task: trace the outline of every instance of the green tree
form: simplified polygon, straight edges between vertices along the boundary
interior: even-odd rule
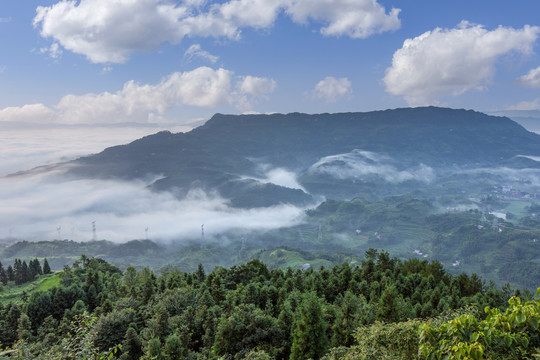
[[[310,292],[305,295],[296,315],[296,319],[292,335],[293,339],[292,343],[290,360],[303,360],[312,359],[316,360],[323,356],[327,349],[328,341],[326,330],[327,325],[323,318],[321,306],[318,299],[314,293]]]
[[[458,360],[465,359],[475,360],[480,359],[529,359],[538,356],[540,345],[540,300],[532,300],[524,303],[517,297],[513,297],[508,301],[509,305],[505,312],[495,308],[486,307],[485,311],[488,316],[483,320],[479,320],[473,315],[465,314],[446,322],[439,326],[428,324],[421,326],[420,341],[420,350],[427,359],[449,358]],[[540,297],[540,287],[535,296]]]
[[[143,357],[144,360],[163,360],[161,341],[157,338],[153,338],[148,341],[148,344],[145,353]]]
[[[183,359],[183,349],[181,341],[177,334],[171,334],[166,338],[165,343],[164,349],[165,357],[169,360],[178,360]]]
[[[8,275],[1,262],[0,263],[0,281],[3,285],[7,285],[8,279]]]
[[[283,338],[283,334],[281,330],[278,326],[277,320],[252,304],[243,304],[234,308],[229,316],[223,316],[219,324],[215,339],[214,348],[216,354],[223,355],[240,359],[250,351],[255,349],[264,350],[269,354],[276,355],[280,348]]]
[[[48,274],[52,272],[47,259],[45,257],[43,265],[43,274]]]
[[[143,351],[141,341],[137,332],[134,328],[130,326],[126,332],[124,339],[122,343],[122,353],[123,351],[122,358],[124,360],[137,360],[143,355]]]
[[[117,310],[110,313],[99,318],[94,327],[92,340],[95,346],[101,351],[107,350],[116,346],[124,341],[124,337],[130,324],[136,321],[134,309],[125,309],[120,311]]]

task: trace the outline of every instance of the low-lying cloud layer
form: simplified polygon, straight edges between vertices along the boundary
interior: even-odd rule
[[[497,176],[502,178],[506,181],[510,182],[517,181],[522,183],[526,182],[530,182],[531,186],[540,186],[540,169],[530,168],[526,168],[520,169],[504,167],[500,167],[496,168],[481,168],[470,170],[462,171],[462,173],[473,174],[487,174]],[[533,160],[540,161],[540,158],[535,156],[524,156]]]
[[[373,152],[358,150],[358,149],[348,153],[335,155],[324,157],[310,167],[309,171],[313,173],[323,173],[339,179],[349,179],[376,176],[382,178],[387,182],[396,183],[412,180],[420,181],[428,183],[434,180],[436,176],[434,171],[431,167],[421,164],[417,167],[404,170],[399,170],[393,163],[391,158]]]
[[[223,2],[195,0],[184,1],[180,3],[162,0],[123,1],[118,0],[92,0],[70,1],[63,0],[50,6],[37,6],[34,27],[39,28],[41,36],[52,39],[53,43],[73,52],[84,55],[93,63],[125,63],[133,53],[139,51],[154,51],[165,43],[177,44],[187,37],[210,37],[237,40],[241,37],[241,30],[246,28],[259,29],[268,29],[272,27],[280,13],[288,14],[294,22],[304,24],[311,20],[323,25],[320,29],[321,34],[328,36],[348,36],[352,38],[365,38],[371,35],[400,28],[399,9],[392,9],[387,13],[384,7],[375,0],[232,0]]]
[[[125,241],[144,238],[148,227],[148,237],[154,240],[170,241],[198,240],[202,223],[209,240],[212,236],[231,230],[241,229],[246,231],[267,230],[301,223],[303,216],[303,209],[289,205],[285,205],[247,210],[230,207],[227,201],[216,194],[207,194],[200,190],[192,190],[186,198],[180,200],[167,192],[153,193],[146,188],[148,184],[138,181],[128,182],[66,178],[62,171],[0,178],[0,200],[2,204],[0,211],[0,238],[11,236],[21,239],[32,240],[46,240],[57,239],[60,231],[60,237],[80,241],[84,241],[93,239],[92,222],[96,223],[96,238],[114,241]]]
[[[0,153],[0,176],[30,169],[39,166],[72,160],[82,156],[100,152],[107,147],[128,143],[142,137],[166,129],[159,126],[131,126],[127,125],[117,126],[46,126],[40,126],[17,123],[0,123],[0,142],[2,146]],[[167,127],[174,132],[191,130],[190,126]]]
[[[274,168],[268,164],[263,164],[259,166],[260,168],[260,172],[264,175],[260,177],[246,177],[247,179],[251,179],[256,180],[262,183],[270,183],[288,188],[301,190],[307,193],[306,189],[298,182],[296,173],[283,168]]]

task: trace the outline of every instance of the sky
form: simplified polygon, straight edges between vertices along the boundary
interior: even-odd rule
[[[488,111],[539,109],[540,105],[540,20],[540,2],[527,0],[506,1],[350,0],[186,0],[182,1],[162,0],[1,0],[0,12],[0,141],[3,145],[0,174],[100,151],[104,147],[129,141],[160,130],[186,131],[210,118],[214,113],[329,112],[368,111],[400,107],[432,105]]]
[[[2,176],[42,165],[63,161],[98,152],[109,146],[122,144],[161,130],[188,131],[218,113],[323,113],[369,111],[403,107],[433,105],[484,111],[537,110],[540,106],[540,1],[525,0],[504,1],[494,0],[412,0],[183,0],[1,0],[0,5],[0,202],[0,236],[9,234],[42,240],[62,235],[77,239],[90,239],[90,223],[97,220],[104,237],[118,240],[134,238],[149,226],[151,234],[161,228],[159,237],[172,239],[183,234],[197,234],[201,223],[215,219],[223,224],[209,224],[208,232],[227,229],[234,223],[268,223],[267,219],[277,219],[270,226],[277,227],[297,222],[303,211],[297,208],[242,211],[229,208],[226,201],[217,194],[194,193],[181,201],[166,193],[154,197],[142,182],[125,183],[68,179],[58,172],[11,177]],[[163,221],[190,217],[190,228],[161,226]],[[268,180],[283,175],[283,169],[269,169]]]

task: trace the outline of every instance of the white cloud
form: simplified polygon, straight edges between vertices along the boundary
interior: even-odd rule
[[[209,61],[212,63],[216,63],[219,58],[218,56],[213,55],[206,51],[201,48],[200,44],[193,44],[188,48],[184,54],[184,57],[188,58],[190,60],[194,57],[199,57]]]
[[[310,173],[323,173],[339,179],[371,179],[374,177],[379,177],[390,183],[400,183],[413,180],[420,181],[428,183],[434,180],[436,176],[434,171],[431,167],[421,164],[414,168],[400,170],[395,166],[394,162],[391,158],[372,152],[355,149],[349,153],[340,154],[323,157],[309,168]]]
[[[108,147],[126,143],[158,131],[167,129],[173,131],[189,131],[192,126],[168,126],[164,127],[155,125],[141,126],[118,125],[114,126],[69,126],[44,124],[43,126],[23,124],[17,121],[16,123],[0,123],[0,141],[2,148],[0,155],[0,176],[36,167],[70,160],[90,154],[99,152]]]
[[[95,63],[106,62],[124,63],[133,52],[153,50],[166,41],[177,43],[182,39],[183,35],[178,25],[178,19],[186,15],[188,10],[184,7],[177,7],[167,1],[155,0],[83,0],[79,2],[68,0],[64,0],[48,7],[42,6],[37,7],[34,22],[35,27],[40,26],[40,34],[44,37],[51,37],[65,48],[76,53],[83,54]]]
[[[261,77],[247,76],[242,77],[238,84],[238,87],[241,93],[246,94],[253,96],[266,96],[266,94],[273,92],[276,86],[276,82],[272,79],[265,78]]]
[[[365,38],[375,34],[400,29],[401,23],[398,17],[400,10],[394,8],[387,14],[384,7],[374,0],[293,0],[291,6],[286,10],[296,22],[306,23],[308,17],[329,24],[320,30],[323,35],[332,36],[340,36],[344,35],[354,38]]]
[[[323,35],[332,36],[349,36],[353,38],[364,38],[374,34],[399,28],[401,24],[398,18],[399,9],[393,9],[387,14],[384,8],[375,0],[233,0],[222,2],[209,2],[198,0],[185,1],[180,4],[176,4],[168,0],[72,0],[63,0],[50,6],[39,6],[33,22],[35,27],[39,28],[41,36],[52,39],[70,51],[86,56],[93,63],[124,63],[134,51],[153,51],[165,43],[177,44],[185,37],[225,37],[231,39],[240,39],[242,28],[267,29],[273,26],[279,14],[283,11],[292,17],[293,21],[304,23],[309,19],[326,24],[320,30]]]
[[[65,95],[53,109],[41,104],[26,105],[22,107],[13,107],[0,110],[0,122],[16,122],[78,124],[105,124],[130,122],[145,123],[153,122],[157,117],[161,117],[168,111],[174,107],[180,106],[215,107],[222,105],[233,105],[246,110],[258,98],[264,98],[275,89],[275,80],[250,76],[238,77],[237,81],[233,72],[222,68],[214,70],[208,67],[200,67],[190,71],[172,73],[156,84],[140,84],[133,81],[126,82],[121,90],[114,93],[106,92],[97,94],[71,95]]]
[[[11,17],[7,18],[0,17],[0,23],[4,23],[11,22],[12,20],[12,18]]]
[[[498,58],[503,55],[512,52],[526,54],[530,53],[540,31],[540,27],[526,25],[521,29],[516,29],[499,26],[496,30],[489,31],[480,25],[474,25],[464,21],[457,27],[453,29],[445,29],[437,28],[433,31],[429,31],[415,38],[405,40],[402,48],[396,51],[393,57],[392,66],[386,70],[384,82],[389,93],[403,96],[410,105],[424,105],[437,103],[438,96],[451,94],[458,95],[468,90],[483,88],[492,79],[495,72],[495,65]]]
[[[251,231],[271,229],[299,224],[302,220],[304,209],[288,205],[283,205],[248,210],[229,207],[228,201],[215,194],[207,194],[194,188],[185,198],[180,200],[170,193],[166,192],[155,193],[148,190],[147,183],[139,181],[127,182],[105,180],[71,179],[66,177],[60,172],[0,178],[0,227],[4,232],[0,237],[8,235],[11,229],[13,236],[29,240],[50,240],[58,237],[57,226],[62,229],[62,237],[80,241],[92,239],[92,222],[96,220],[97,238],[115,241],[124,241],[143,238],[145,227],[153,240],[186,241],[200,238],[200,227],[203,223],[208,237],[231,230],[239,229]]]
[[[523,101],[515,105],[510,106],[509,105],[508,110],[523,110],[527,111],[532,110],[536,110],[540,109],[540,98],[530,101]]]
[[[58,43],[55,42],[49,47],[40,48],[40,53],[45,54],[46,54],[53,59],[56,60],[60,58],[63,52]]]
[[[246,76],[238,78],[236,93],[238,99],[238,103],[237,107],[244,112],[250,110],[258,98],[264,99],[268,100],[268,94],[272,93],[276,87],[276,83],[275,80],[262,77]]]
[[[315,98],[324,99],[327,103],[334,102],[339,98],[348,97],[352,92],[352,86],[350,81],[346,78],[337,78],[329,76],[324,79],[318,82],[315,87],[313,91],[313,95]]]
[[[27,123],[33,123],[37,118],[41,122],[46,123],[54,121],[56,114],[54,111],[42,104],[30,104],[19,107],[8,107],[0,110],[0,122]]]
[[[270,164],[261,164],[259,166],[262,173],[263,177],[257,177],[247,176],[243,179],[252,179],[258,181],[262,183],[269,183],[293,189],[299,189],[307,193],[306,189],[300,185],[297,178],[297,174],[293,172],[283,168],[272,168]]]
[[[518,79],[519,83],[520,83],[525,86],[536,88],[540,87],[540,67],[536,67],[538,68],[532,69],[527,73],[528,74],[522,76]]]

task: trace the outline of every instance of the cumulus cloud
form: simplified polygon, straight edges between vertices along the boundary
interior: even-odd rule
[[[64,0],[50,6],[39,6],[36,10],[36,15],[33,22],[35,27],[40,27],[40,35],[52,38],[68,50],[85,55],[93,63],[108,62],[124,63],[134,51],[154,50],[162,43],[166,41],[177,43],[183,36],[181,29],[178,25],[178,19],[187,15],[188,9],[183,6],[178,7],[168,1],[154,0],[131,1],[119,0],[88,0],[74,1]]]
[[[538,68],[532,69],[525,75],[521,76],[518,80],[519,83],[525,86],[536,88],[540,87],[540,67],[536,67]]]
[[[316,98],[325,100],[328,103],[335,102],[339,98],[348,97],[352,92],[352,86],[350,81],[346,78],[337,78],[329,76],[324,79],[318,82],[315,87],[313,91],[313,96]]]
[[[4,229],[6,237],[11,229],[12,236],[29,240],[50,240],[58,237],[57,228],[61,227],[62,237],[80,241],[92,239],[92,221],[96,222],[97,238],[115,241],[124,241],[143,238],[147,227],[153,240],[184,241],[200,238],[200,227],[203,223],[208,237],[231,230],[266,230],[299,224],[303,217],[303,209],[287,205],[248,210],[231,208],[226,200],[215,194],[208,194],[198,190],[191,191],[185,199],[179,199],[167,192],[154,193],[147,189],[148,183],[138,182],[122,182],[102,180],[70,179],[63,176],[61,172],[55,172],[4,178],[0,178],[0,200],[3,204],[0,210],[0,229]]]
[[[519,104],[513,105],[508,107],[508,110],[525,110],[527,111],[532,110],[536,110],[540,109],[540,98],[530,101],[524,101],[517,103]]]
[[[494,76],[496,60],[501,56],[513,52],[524,54],[530,54],[540,31],[540,27],[527,25],[520,29],[516,29],[500,26],[494,30],[488,31],[481,25],[475,25],[464,21],[455,28],[451,29],[445,29],[437,28],[414,38],[405,40],[403,47],[394,53],[391,67],[386,70],[386,74],[383,80],[389,93],[402,96],[411,105],[425,105],[437,103],[437,97],[444,95],[459,95],[467,90],[484,88]]]
[[[165,43],[177,44],[185,37],[223,37],[235,40],[240,39],[242,28],[267,29],[272,27],[281,12],[285,12],[296,22],[305,23],[310,19],[324,24],[320,31],[324,36],[348,36],[354,38],[364,38],[374,34],[397,29],[401,24],[398,17],[400,9],[392,9],[389,13],[375,0],[273,0],[230,0],[225,2],[187,1],[177,4],[167,0],[143,0],[137,1],[115,0],[63,0],[50,6],[38,6],[33,23],[43,37],[52,39],[70,51],[86,56],[93,63],[124,63],[134,51],[153,51]]]
[[[276,81],[268,78],[251,76],[238,77],[236,92],[238,95],[238,108],[245,111],[249,110],[257,99],[268,99],[268,94],[272,93],[276,87]]]
[[[222,68],[214,69],[207,67],[200,67],[191,71],[173,73],[164,78],[158,84],[140,84],[134,81],[129,81],[125,83],[122,89],[114,93],[106,92],[97,94],[71,95],[65,95],[53,109],[40,104],[26,105],[22,107],[12,107],[0,110],[0,121],[51,122],[67,124],[118,123],[128,122],[149,123],[162,116],[169,110],[176,106],[214,107],[222,105],[233,105],[243,109],[249,108],[256,98],[265,98],[275,88],[275,81],[270,79],[247,76],[236,78],[233,72]]]
[[[39,119],[39,123],[40,122],[46,123],[54,121],[56,114],[53,110],[42,104],[29,104],[19,107],[8,107],[0,110],[0,122],[6,122],[21,123],[34,122],[35,119]]]
[[[327,26],[321,28],[320,31],[323,35],[332,36],[340,36],[344,35],[354,38],[365,38],[375,34],[400,29],[401,23],[398,17],[400,9],[392,8],[388,15],[384,7],[374,0],[358,0],[354,1],[346,0],[301,0],[292,2],[291,6],[287,8],[286,12],[291,15],[294,21],[305,23],[309,17],[327,24]]]
[[[352,179],[356,178],[361,179],[375,177],[379,177],[388,182],[395,183],[400,183],[406,181],[415,180],[428,183],[434,180],[436,176],[434,171],[431,167],[421,164],[417,167],[403,170],[399,170],[393,163],[391,158],[375,153],[356,149],[349,153],[340,154],[324,157],[310,167],[309,171],[312,173],[323,173],[339,179]]]
[[[193,44],[188,48],[184,54],[184,57],[188,58],[190,60],[194,58],[195,57],[199,57],[209,61],[212,63],[216,63],[219,58],[218,56],[213,55],[206,51],[201,48],[200,44]]]

